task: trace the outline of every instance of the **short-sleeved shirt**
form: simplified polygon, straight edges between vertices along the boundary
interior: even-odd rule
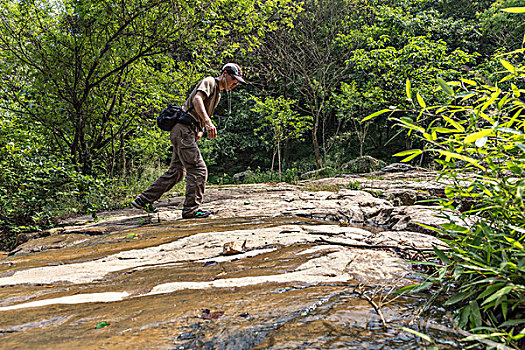
[[[200,117],[196,111],[192,101],[196,94],[200,91],[204,93],[206,97],[204,101],[204,105],[207,112],[210,117],[212,116],[216,107],[220,100],[221,96],[218,81],[213,77],[207,77],[198,83],[195,87],[186,101],[183,106],[183,110],[189,113],[198,121],[201,128],[204,128],[204,120]]]

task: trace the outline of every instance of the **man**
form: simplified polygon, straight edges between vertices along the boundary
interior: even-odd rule
[[[223,66],[221,75],[217,78],[207,77],[198,83],[182,107],[182,109],[193,117],[194,122],[191,126],[180,122],[175,124],[170,133],[170,139],[173,146],[173,153],[169,169],[131,203],[134,207],[153,213],[157,212],[157,208],[152,203],[158,200],[161,196],[184,178],[186,172],[186,191],[182,214],[183,218],[204,218],[212,214],[208,211],[199,210],[202,201],[208,174],[206,165],[199,150],[197,143],[203,135],[202,129],[206,129],[208,136],[213,139],[217,136],[217,130],[210,119],[220,99],[222,90],[230,91],[236,87],[240,82],[244,82],[240,66],[234,63],[228,63]]]

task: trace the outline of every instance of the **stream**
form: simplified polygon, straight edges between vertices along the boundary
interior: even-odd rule
[[[428,299],[428,295],[400,296],[394,293],[397,288],[418,281],[417,275],[395,250],[372,248],[383,232],[371,227],[343,226],[313,219],[282,217],[240,217],[203,220],[177,220],[146,224],[101,235],[65,234],[50,236],[31,242],[33,251],[0,259],[0,348],[7,349],[425,349],[455,349],[463,347],[458,337],[448,330],[451,326],[444,310],[436,307],[421,317],[418,312]],[[232,255],[222,254],[226,242],[246,242],[246,252]],[[353,243],[371,244],[371,249],[355,248],[320,241],[321,237]],[[409,328],[427,335],[435,343],[431,343],[401,328]],[[370,300],[379,307],[381,317]]]

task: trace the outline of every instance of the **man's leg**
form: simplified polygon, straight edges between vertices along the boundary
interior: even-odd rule
[[[173,141],[176,146],[180,160],[186,170],[186,192],[182,215],[184,218],[195,217],[199,207],[202,202],[208,173],[206,165],[203,159],[195,139],[195,133],[192,127],[178,124],[173,128],[176,129]]]
[[[201,161],[194,165],[187,165],[186,170],[186,192],[182,215],[184,218],[194,217],[194,216],[203,200],[204,192],[208,174],[205,162],[203,161],[201,156]]]
[[[137,199],[142,203],[148,203],[150,204],[158,200],[164,193],[168,191],[177,183],[181,181],[184,177],[184,168],[177,151],[176,150],[177,148],[174,144],[174,148],[169,168],[165,173],[158,178],[143,192],[139,195]]]

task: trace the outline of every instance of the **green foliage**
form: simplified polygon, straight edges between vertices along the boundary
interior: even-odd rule
[[[257,133],[266,128],[270,130],[272,137],[271,141],[274,151],[274,158],[277,153],[278,159],[279,182],[281,179],[281,144],[287,140],[299,138],[306,132],[312,128],[312,116],[304,116],[292,110],[292,106],[298,101],[283,98],[282,95],[276,98],[268,97],[263,101],[263,100],[254,96],[256,106],[251,110],[261,115],[261,126],[254,131]],[[272,162],[272,172],[273,170],[273,160]]]
[[[525,25],[522,14],[518,12],[524,8],[515,6],[523,6],[523,1],[517,0],[499,0],[492,2],[491,6],[486,11],[482,12],[478,15],[478,19],[481,24],[484,39],[488,44],[483,49],[491,53],[498,49],[512,50],[521,47],[524,40]]]
[[[231,175],[245,170],[249,168],[269,168],[271,157],[271,144],[267,144],[252,131],[260,126],[257,114],[251,110],[255,103],[250,94],[242,89],[234,91],[230,96],[226,95],[221,100],[214,114],[213,119],[216,124],[218,132],[217,138],[213,140],[204,138],[200,142],[199,147],[212,175],[222,176],[225,172]],[[228,106],[228,100],[231,100],[231,115]]]
[[[13,117],[3,117],[0,121],[0,232],[0,247],[4,249],[12,249],[16,243],[16,233],[39,230],[53,226],[58,209],[72,198],[82,198],[96,187],[101,186],[101,182],[97,181],[91,177],[80,174],[66,157],[59,157],[51,154],[40,145],[41,138],[32,134],[23,126],[17,123]]]
[[[273,171],[264,171],[259,168],[252,171],[249,167],[245,172],[245,176],[241,178],[237,178],[226,173],[219,175],[214,176],[209,179],[209,183],[212,184],[220,185],[237,184],[241,183],[245,184],[268,183],[272,183],[276,181],[275,176]],[[288,168],[282,172],[280,181],[290,183],[296,183],[300,180],[299,173],[298,169],[294,168]]]
[[[464,223],[451,222],[436,230],[451,249],[444,251],[435,248],[436,255],[444,265],[428,280],[453,293],[445,305],[454,305],[456,319],[460,327],[471,329],[482,338],[487,338],[513,345],[522,344],[524,335],[525,283],[525,206],[523,198],[525,187],[525,105],[523,98],[525,90],[518,87],[525,77],[525,66],[509,64],[506,57],[500,57],[501,67],[500,79],[495,85],[470,79],[448,82],[438,79],[437,91],[448,98],[448,104],[423,106],[418,119],[412,121],[407,118],[392,118],[401,126],[408,129],[424,142],[425,147],[398,153],[406,162],[424,153],[431,153],[442,166],[441,176],[452,183],[445,191],[446,198],[441,201],[443,209],[455,209],[459,202],[475,203],[463,214]],[[422,123],[423,116],[430,118],[430,124]],[[522,55],[525,50],[520,50],[514,54]]]

